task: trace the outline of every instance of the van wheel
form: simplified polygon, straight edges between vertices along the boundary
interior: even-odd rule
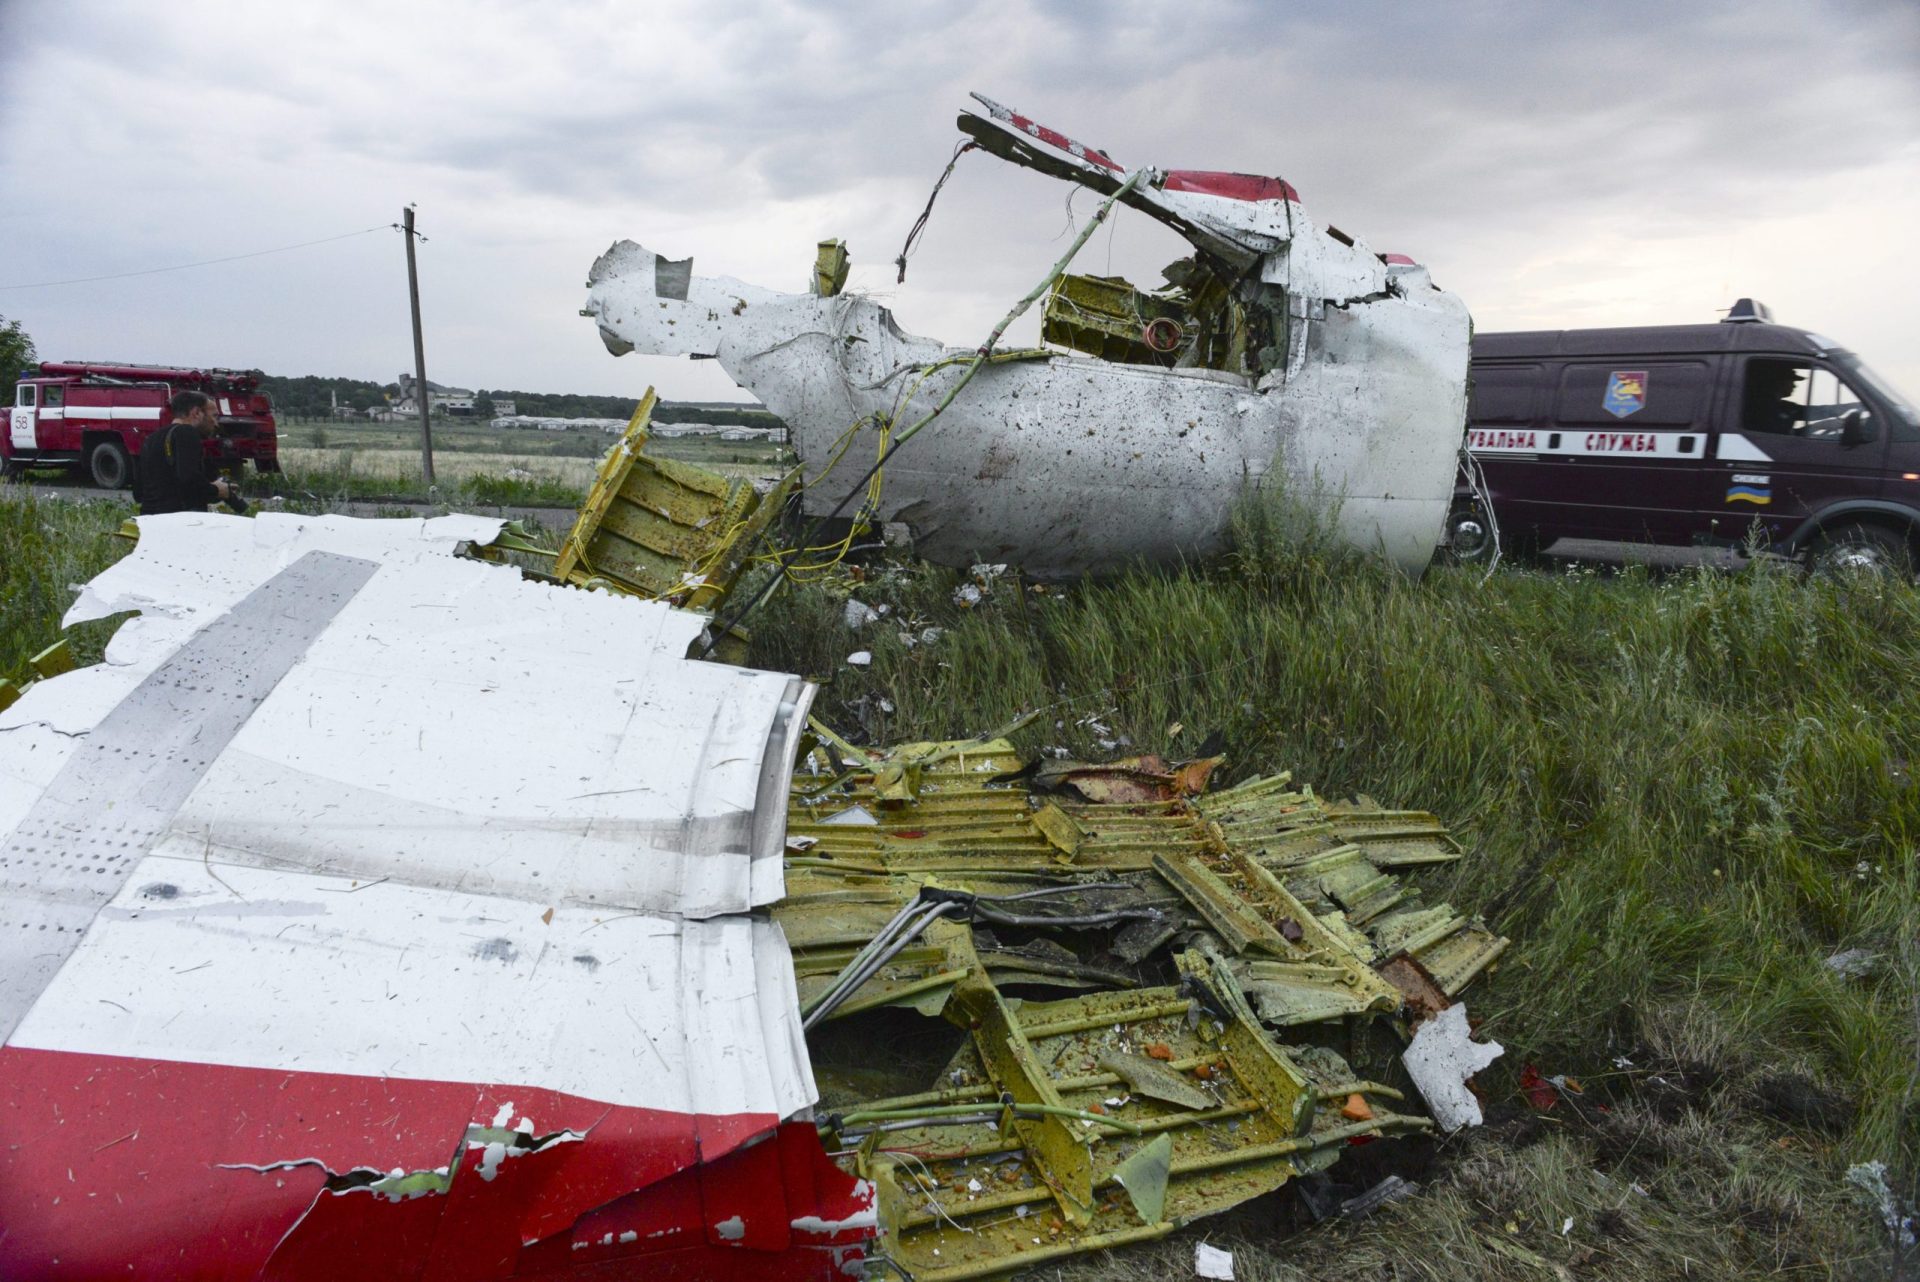
[[[109,440],[97,443],[89,453],[89,466],[93,482],[99,488],[113,490],[125,488],[131,480],[131,462],[128,453],[118,441]]]
[[[1456,564],[1482,564],[1493,556],[1495,545],[1493,526],[1483,507],[1477,500],[1463,499],[1456,502],[1448,515],[1446,529],[1446,551],[1449,559]]]
[[[1910,577],[1914,571],[1912,549],[1901,535],[1882,526],[1871,524],[1852,524],[1821,532],[1809,548],[1807,563],[1811,573],[1831,576],[1846,573],[1860,572]]]

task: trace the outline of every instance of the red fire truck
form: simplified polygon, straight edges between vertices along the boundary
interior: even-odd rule
[[[82,362],[45,362],[19,380],[6,434],[0,437],[0,463],[9,475],[28,467],[84,466],[97,486],[113,490],[130,485],[135,461],[146,438],[170,424],[169,398],[180,391],[200,391],[216,399],[220,413],[219,433],[205,443],[206,452],[223,470],[238,471],[249,458],[259,472],[278,472],[276,424],[270,400],[254,375],[239,371]]]

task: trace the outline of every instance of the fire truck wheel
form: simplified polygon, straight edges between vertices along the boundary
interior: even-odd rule
[[[1850,572],[1889,573],[1905,578],[1914,573],[1913,557],[1907,541],[1894,531],[1879,525],[1860,523],[1840,527],[1820,534],[1809,550],[1808,567],[1814,574],[1835,575]]]
[[[125,488],[131,481],[131,463],[128,453],[119,442],[110,440],[97,443],[89,453],[89,466],[93,483],[100,488],[114,490]]]

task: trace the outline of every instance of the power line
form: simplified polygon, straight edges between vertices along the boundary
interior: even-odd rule
[[[334,242],[393,228],[396,224],[382,224],[377,226],[296,244],[179,265],[82,278],[20,284],[0,285],[0,290],[16,290],[51,287],[122,279],[197,268],[292,251]]]

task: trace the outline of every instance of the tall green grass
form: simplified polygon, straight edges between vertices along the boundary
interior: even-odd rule
[[[15,676],[27,659],[61,638],[58,621],[75,597],[71,587],[87,580],[124,555],[133,545],[115,533],[134,510],[131,503],[107,500],[85,503],[36,500],[30,488],[21,484],[0,497],[0,676]],[[117,618],[80,626],[69,635],[70,644],[80,664],[96,662],[118,622]]]
[[[1508,962],[1467,997],[1472,1013],[1510,1052],[1482,1083],[1507,1102],[1522,1063],[1584,1079],[1626,1111],[1662,1064],[1700,1075],[1699,1110],[1725,1106],[1729,1137],[1806,1078],[1841,1101],[1838,1134],[1812,1135],[1827,1157],[1810,1165],[1773,1154],[1696,1154],[1702,1169],[1810,1169],[1834,1191],[1848,1162],[1884,1158],[1911,1190],[1920,1135],[1915,1089],[1920,916],[1920,590],[1884,579],[1808,580],[1784,566],[1672,574],[1436,569],[1418,583],[1337,548],[1268,505],[1242,507],[1234,553],[1217,563],[1026,594],[1003,575],[976,609],[953,604],[958,572],[903,565],[778,595],[752,624],[755,663],[829,678],[816,710],[831,723],[884,742],[969,735],[1043,705],[1048,713],[1017,740],[1096,758],[1134,749],[1189,756],[1210,733],[1224,737],[1228,781],[1287,768],[1328,796],[1366,793],[1390,805],[1434,810],[1474,852],[1430,890],[1466,908],[1483,908],[1516,941]],[[1874,954],[1874,974],[1849,980],[1825,962],[1852,947]],[[855,635],[841,617],[847,594],[891,612]],[[1864,1234],[1867,1214],[1836,1192],[1815,1199]],[[904,642],[927,626],[946,629],[933,644]],[[843,662],[855,648],[873,652],[870,668]],[[1793,1134],[1793,1117],[1755,1134]]]

